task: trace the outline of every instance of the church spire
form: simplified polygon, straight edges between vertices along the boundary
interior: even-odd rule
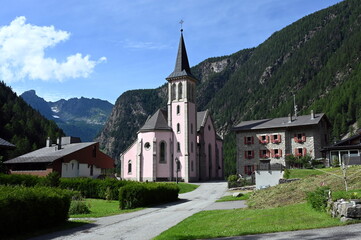
[[[165,79],[169,80],[175,78],[181,77],[188,76],[194,79],[195,79],[190,70],[187,54],[185,45],[183,37],[183,29],[181,29],[181,33],[179,45],[178,50],[175,67],[174,71]]]

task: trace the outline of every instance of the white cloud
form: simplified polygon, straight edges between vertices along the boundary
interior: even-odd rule
[[[81,77],[86,78],[90,75],[97,64],[106,60],[105,56],[96,61],[90,60],[90,55],[83,56],[79,53],[67,57],[66,61],[58,63],[57,59],[45,57],[45,49],[54,46],[59,43],[69,39],[70,33],[65,31],[55,29],[54,26],[37,26],[26,23],[26,18],[24,16],[15,18],[9,25],[0,27],[0,79],[6,82],[13,82],[25,79],[55,80],[62,81],[68,78],[77,78]]]

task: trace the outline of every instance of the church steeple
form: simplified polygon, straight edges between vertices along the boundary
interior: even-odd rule
[[[178,50],[175,67],[174,71],[166,78],[168,81],[174,78],[185,77],[187,76],[193,78],[195,81],[196,79],[195,78],[192,74],[190,70],[186,49],[183,37],[183,29],[181,29],[181,33],[179,45]]]

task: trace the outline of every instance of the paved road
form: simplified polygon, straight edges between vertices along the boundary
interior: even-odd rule
[[[213,240],[312,240],[316,239],[319,240],[361,240],[361,224],[353,224],[344,226],[327,228],[308,230],[295,231],[283,232],[264,234],[252,235],[233,237],[212,239]]]
[[[211,206],[215,200],[222,196],[226,191],[227,187],[226,182],[210,182],[203,183],[194,191],[180,195],[181,200],[175,203],[168,204],[146,209],[136,212],[107,217],[99,218],[95,223],[85,225],[79,228],[64,231],[42,236],[34,239],[60,239],[73,240],[112,239],[122,239],[141,240],[150,239],[158,235],[162,232],[175,225],[184,219]]]

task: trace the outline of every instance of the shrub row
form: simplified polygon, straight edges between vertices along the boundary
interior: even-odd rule
[[[88,198],[98,198],[112,200],[118,200],[119,192],[119,188],[127,184],[127,181],[120,181],[116,179],[102,179],[80,178],[60,178],[60,183],[58,180],[58,176],[56,176],[56,173],[50,173],[46,178],[42,177],[27,175],[21,175],[13,174],[9,175],[5,174],[0,174],[0,185],[20,185],[29,187],[38,186],[57,186],[63,189],[75,190],[81,192],[82,196]]]
[[[178,199],[179,188],[176,184],[172,183],[145,183],[129,182],[128,184],[120,188],[119,193],[119,200],[121,209],[130,209],[139,207],[143,207],[151,205],[156,204],[174,201]]]
[[[61,178],[60,181],[59,187],[63,189],[75,190],[81,192],[82,196],[86,198],[97,198],[111,200],[118,200],[119,192],[119,188],[127,184],[127,181],[120,181],[116,179],[102,179],[80,178]]]
[[[63,223],[67,220],[70,203],[73,192],[66,190],[58,189],[54,188],[40,187],[10,186],[0,186],[0,234],[8,235],[26,232],[46,227],[54,226]]]

